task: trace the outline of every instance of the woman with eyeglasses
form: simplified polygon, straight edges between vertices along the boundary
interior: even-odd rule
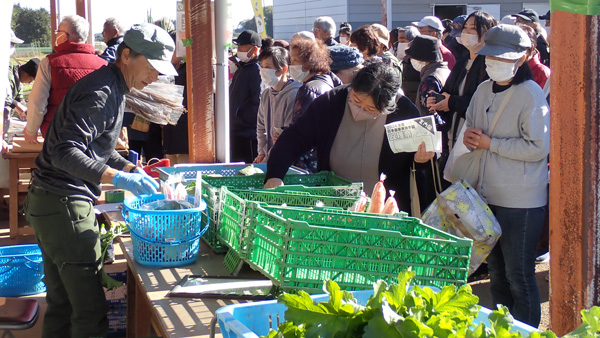
[[[365,191],[371,192],[378,181],[381,173],[386,174],[385,187],[396,191],[395,197],[401,210],[410,212],[410,170],[416,162],[419,168],[435,156],[433,152],[426,152],[424,143],[416,153],[393,153],[387,138],[384,125],[393,122],[418,117],[419,112],[409,99],[398,93],[400,85],[400,74],[391,66],[380,62],[368,64],[360,70],[350,84],[335,88],[316,99],[299,119],[283,132],[272,150],[268,161],[265,188],[271,188],[283,184],[283,179],[290,165],[300,156],[308,150],[314,147],[318,148],[317,171],[328,170],[354,182],[363,182]]]

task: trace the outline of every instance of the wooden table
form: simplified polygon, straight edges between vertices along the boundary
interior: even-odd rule
[[[178,268],[149,268],[141,266],[133,259],[133,246],[130,237],[119,237],[120,245],[128,264],[127,275],[127,337],[148,337],[152,335],[152,330],[160,336],[181,338],[188,337],[209,337],[211,322],[217,309],[226,305],[242,303],[246,301],[222,299],[204,299],[167,297],[168,292],[182,279],[187,275],[193,274],[198,275],[224,276],[229,275],[223,264],[224,255],[218,255],[214,253],[201,241],[199,258],[194,264]],[[252,271],[247,271],[244,277],[250,277],[261,278],[261,275]],[[222,337],[217,324],[216,331],[216,337]]]
[[[19,192],[27,192],[29,184],[29,179],[20,180],[20,169],[31,169],[35,168],[35,160],[39,153],[37,152],[14,152],[10,151],[2,156],[9,161],[9,218],[10,238],[13,239],[20,235],[24,235],[33,234],[33,229],[27,226],[22,228],[18,228],[18,210]]]

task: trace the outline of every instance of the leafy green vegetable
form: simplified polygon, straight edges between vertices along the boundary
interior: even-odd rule
[[[329,280],[324,282],[324,290],[329,296],[329,300],[316,304],[306,292],[300,291],[296,294],[283,293],[279,298],[279,302],[285,304],[288,308],[285,314],[286,322],[280,325],[277,332],[272,330],[266,338],[310,338],[325,337],[342,338],[346,337],[385,338],[519,338],[523,337],[519,331],[512,331],[514,319],[506,307],[501,305],[488,316],[490,327],[481,322],[476,326],[473,322],[479,312],[478,297],[472,294],[471,286],[464,285],[459,288],[447,286],[437,292],[427,287],[414,286],[409,288],[415,272],[408,270],[400,273],[398,277],[399,283],[390,285],[381,280],[373,284],[374,291],[364,307],[359,305],[350,292],[342,291],[337,283]],[[600,306],[582,312],[582,326],[562,338],[585,338],[600,337]],[[537,331],[530,334],[528,338],[558,338],[552,331],[541,332]]]

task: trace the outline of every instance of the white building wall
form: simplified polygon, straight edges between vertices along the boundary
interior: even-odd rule
[[[273,21],[274,39],[280,39],[289,40],[294,33],[304,30],[312,31],[313,20],[320,16],[331,16],[336,23],[338,29],[341,22],[348,21],[348,5],[347,0],[273,0]]]

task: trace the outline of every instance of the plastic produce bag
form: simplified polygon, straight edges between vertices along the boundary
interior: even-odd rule
[[[190,209],[194,207],[191,203],[187,201],[182,201],[168,200],[159,200],[148,203],[142,205],[141,209],[146,210],[175,210]]]
[[[439,195],[433,203],[427,207],[423,215],[422,220],[426,224],[460,237],[466,237],[473,240],[473,246],[469,268],[469,274],[472,274],[481,264],[489,254],[496,244],[502,232],[498,222],[488,206],[474,189],[465,181],[460,179]]]
[[[183,99],[183,86],[168,83],[158,82],[147,85],[142,91],[132,88],[130,93],[126,94],[126,108],[135,114],[153,123],[164,125],[169,124],[176,125],[180,117],[186,110],[182,105]]]

